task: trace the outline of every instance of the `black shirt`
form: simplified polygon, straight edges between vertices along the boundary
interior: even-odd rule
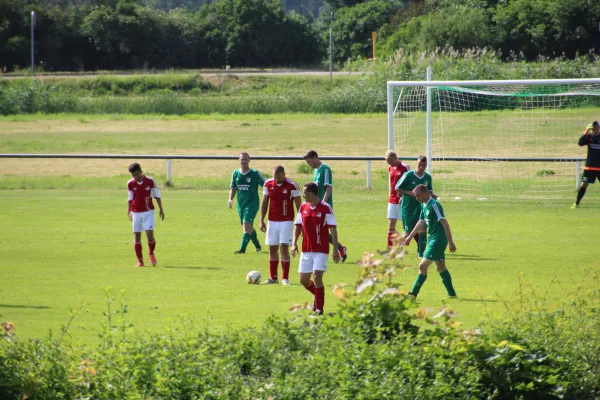
[[[588,146],[587,157],[585,167],[600,168],[600,137],[590,133],[586,135],[585,134],[581,136],[578,142],[579,146]]]

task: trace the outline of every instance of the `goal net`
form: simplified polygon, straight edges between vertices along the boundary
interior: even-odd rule
[[[429,171],[433,176],[434,190],[445,195],[464,198],[572,198],[583,163],[577,161],[585,159],[587,148],[579,147],[577,142],[585,127],[593,121],[600,119],[600,79],[582,79],[580,80],[413,82],[388,82],[388,144],[401,156],[427,155],[430,159]],[[408,164],[414,166],[414,160]]]

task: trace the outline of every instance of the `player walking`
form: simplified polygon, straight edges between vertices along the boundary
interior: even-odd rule
[[[242,240],[239,249],[234,252],[236,254],[242,254],[246,252],[247,245],[251,240],[256,249],[256,253],[262,250],[255,230],[253,226],[254,219],[259,209],[259,203],[258,186],[263,186],[265,182],[263,175],[258,171],[249,167],[250,158],[248,152],[242,152],[239,157],[240,164],[240,168],[234,171],[232,175],[228,204],[229,208],[232,208],[233,200],[237,192],[238,213],[243,230]]]
[[[333,244],[333,259],[336,264],[340,259],[338,247],[337,232],[336,228],[337,224],[331,206],[318,198],[319,189],[316,183],[309,183],[304,185],[303,194],[305,201],[300,207],[296,217],[291,253],[294,258],[298,250],[297,242],[301,234],[303,235],[301,255],[299,265],[299,278],[302,285],[314,295],[314,309],[317,314],[322,315],[324,307],[325,295],[323,276],[327,269],[329,249],[329,235],[331,235]]]
[[[421,205],[421,209],[420,220],[405,240],[405,245],[409,245],[411,238],[420,232],[421,227],[427,226],[429,235],[426,248],[422,259],[419,265],[419,274],[409,294],[410,297],[414,299],[418,295],[421,288],[427,278],[427,270],[433,261],[436,265],[437,270],[447,291],[448,298],[456,298],[457,296],[452,284],[452,279],[450,274],[446,267],[445,260],[445,250],[448,245],[451,252],[455,252],[456,248],[449,225],[445,218],[444,212],[441,204],[436,201],[430,194],[430,190],[426,185],[420,184],[414,190],[414,196]]]
[[[385,155],[386,162],[388,163],[389,183],[390,194],[388,200],[388,206],[387,217],[389,222],[388,225],[387,246],[393,246],[393,239],[396,235],[396,227],[397,221],[402,219],[401,217],[400,206],[401,196],[396,189],[396,186],[401,177],[410,170],[409,166],[398,159],[397,154],[390,149]]]
[[[314,169],[313,178],[318,187],[318,195],[319,199],[330,205],[333,209],[333,195],[332,172],[328,165],[322,163],[316,151],[310,150],[305,154],[304,159],[310,167]],[[344,262],[347,257],[347,248],[338,242],[337,247],[341,256],[341,261]],[[333,244],[332,237],[329,235],[329,243]]]
[[[143,229],[146,233],[148,243],[150,264],[156,267],[157,261],[154,252],[156,244],[154,233],[154,206],[152,200],[152,196],[156,199],[161,219],[164,220],[164,212],[158,187],[152,178],[144,175],[139,163],[134,163],[129,166],[129,171],[133,178],[127,183],[128,191],[128,211],[127,215],[132,223],[134,235],[134,249],[138,260],[137,267],[144,267],[141,239]]]
[[[437,200],[437,196],[433,192],[431,176],[426,171],[427,159],[424,155],[418,158],[417,168],[406,173],[399,180],[395,187],[398,192],[402,194],[401,205],[401,218],[403,222],[405,235],[413,231],[419,220],[421,210],[421,206],[415,197],[413,190],[419,185],[423,184],[427,187],[432,197]],[[422,230],[413,235],[418,244],[418,255],[421,259],[427,243],[426,233],[423,226]]]
[[[263,198],[261,203],[260,226],[261,231],[266,232],[266,237],[265,241],[269,248],[270,257],[269,262],[270,277],[263,284],[278,284],[278,276],[279,250],[281,254],[282,274],[282,285],[289,285],[290,256],[289,249],[292,242],[295,215],[294,203],[297,211],[301,204],[301,194],[297,183],[286,177],[284,167],[278,164],[274,169],[272,178],[265,182],[263,190]],[[264,219],[268,211],[268,229],[265,225]]]
[[[576,201],[571,208],[578,208],[580,202],[587,190],[588,184],[594,184],[597,178],[600,180],[600,125],[596,120],[593,123],[587,126],[583,134],[578,141],[579,146],[588,146],[587,156],[581,185],[578,192]]]

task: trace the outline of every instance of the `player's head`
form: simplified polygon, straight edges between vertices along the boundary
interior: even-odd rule
[[[427,157],[423,156],[419,156],[418,158],[417,167],[416,169],[419,175],[421,175],[426,171],[427,165]]]
[[[318,194],[318,187],[316,183],[315,182],[311,182],[304,185],[303,196],[306,201],[311,203],[318,202],[319,199]]]
[[[241,152],[239,156],[240,166],[245,169],[249,167],[250,157],[248,153],[246,152]]]
[[[593,134],[598,135],[600,135],[600,123],[598,121],[594,121],[592,124],[592,130]]]
[[[312,168],[318,168],[320,163],[320,160],[318,154],[315,150],[309,150],[304,156],[304,158],[308,165]]]
[[[276,182],[278,184],[282,184],[285,180],[285,171],[283,166],[279,165],[278,165],[274,168],[273,173],[273,178]]]
[[[416,186],[414,190],[413,191],[414,194],[416,199],[421,203],[425,203],[429,200],[430,196],[428,188],[425,185],[421,184],[417,186]]]
[[[391,166],[396,166],[396,165],[398,161],[397,154],[392,150],[388,150],[385,155],[386,162]]]
[[[143,180],[143,172],[139,163],[134,163],[130,165],[128,169],[134,179],[139,182]]]

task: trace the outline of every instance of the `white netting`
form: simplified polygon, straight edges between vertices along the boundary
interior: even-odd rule
[[[438,192],[457,197],[501,197],[546,198],[572,197],[576,184],[576,162],[541,161],[537,162],[510,162],[493,160],[512,158],[536,159],[541,158],[585,158],[587,149],[578,146],[577,141],[586,126],[599,118],[600,84],[579,85],[523,85],[466,87],[435,87],[431,88],[432,110],[432,157],[442,159],[431,163],[434,185]],[[395,148],[399,155],[413,156],[426,154],[426,113],[427,89],[423,86],[394,87],[394,138]],[[491,161],[449,161],[453,157],[483,158]]]

